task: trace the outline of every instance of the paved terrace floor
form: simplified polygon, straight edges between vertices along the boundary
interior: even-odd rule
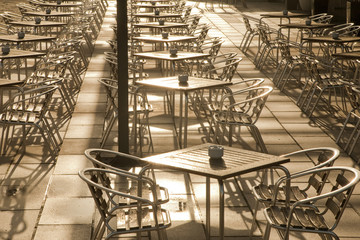
[[[116,11],[112,0],[109,8],[88,69],[84,76],[84,82],[78,97],[76,108],[69,123],[61,129],[64,139],[60,155],[56,160],[47,158],[43,153],[42,148],[37,145],[31,145],[26,148],[26,153],[1,160],[0,169],[1,184],[0,213],[0,239],[69,239],[84,240],[90,238],[92,226],[96,218],[94,203],[86,186],[79,179],[77,173],[80,169],[91,166],[86,160],[83,154],[84,150],[91,147],[98,147],[101,134],[104,113],[105,93],[98,82],[99,78],[109,76],[109,69],[104,60],[103,51],[111,51],[106,41],[113,38],[113,32],[110,27],[115,21],[112,14]],[[258,125],[270,154],[281,154],[305,148],[324,146],[337,147],[332,133],[318,127],[300,111],[292,99],[275,89],[269,98]],[[158,183],[170,189],[171,201],[165,206],[171,211],[172,227],[167,230],[169,240],[181,239],[198,240],[205,239],[204,230],[205,178],[172,171],[157,171],[156,175]],[[256,47],[255,43],[246,57],[238,48],[245,30],[240,13],[244,12],[257,17],[263,12],[284,9],[281,3],[257,2],[248,1],[248,9],[238,8],[226,5],[222,8],[211,4],[205,6],[204,2],[197,2],[193,11],[203,14],[202,22],[210,23],[213,27],[208,34],[212,37],[221,36],[226,40],[221,49],[222,53],[237,52],[243,59],[238,68],[238,75],[234,80],[242,78],[262,77],[266,79],[265,85],[273,85],[269,77],[275,71],[266,67],[266,75],[255,68],[252,61]],[[253,174],[249,174],[226,182],[225,236],[227,240],[236,239],[247,239],[252,219],[252,207],[254,203],[249,190],[250,186],[258,181]],[[174,140],[171,118],[162,113],[162,94],[158,92],[151,92],[148,98],[155,108],[151,116],[151,130],[153,137],[155,151],[150,155],[175,150],[178,146]],[[360,220],[360,188],[357,187],[343,219],[336,232],[343,240],[360,239],[360,228],[356,227]],[[211,234],[216,240],[218,235],[217,183],[213,182],[211,187],[212,191],[212,209],[211,220],[213,228]],[[190,115],[189,146],[201,144],[203,135],[198,130],[199,125],[194,115]],[[312,165],[308,159],[298,159],[286,165],[291,170]],[[353,160],[343,152],[335,165],[355,166]],[[253,140],[245,134],[245,144],[238,146],[248,149],[255,149]],[[152,77],[160,76],[149,60],[146,67]],[[182,211],[178,210],[179,202],[187,202],[187,208]],[[115,144],[110,141],[106,147],[116,149]],[[261,239],[261,232],[256,230],[256,239]],[[259,224],[263,230],[264,224],[260,216]],[[277,234],[273,232],[271,239],[278,239]],[[123,239],[134,239],[128,236]],[[310,239],[306,237],[296,239]]]

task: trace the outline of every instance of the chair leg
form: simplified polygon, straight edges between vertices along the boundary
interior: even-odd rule
[[[255,205],[253,218],[250,231],[249,236],[250,239],[252,239],[252,238],[257,226],[256,225],[256,218],[259,206],[259,201],[256,201]]]
[[[229,125],[229,132],[228,136],[229,146],[231,147],[232,146],[233,132],[233,126],[231,125]]]
[[[346,128],[346,126],[350,119],[352,114],[352,112],[350,112],[347,116],[343,125],[338,136],[337,137],[335,142],[336,142],[338,145],[344,132]]]
[[[344,148],[346,152],[350,155],[351,155],[357,143],[360,136],[360,120],[358,116],[354,113],[351,113],[352,117],[353,115],[356,120],[357,120],[353,130],[351,134],[345,147]],[[344,126],[345,128],[345,125]]]
[[[271,227],[269,223],[267,223],[266,228],[264,234],[264,238],[263,239],[265,240],[269,240],[270,235],[271,231]]]
[[[259,130],[258,129],[255,125],[251,125],[249,126],[248,127],[249,131],[255,140],[257,144],[260,148],[263,153],[268,153],[268,151],[263,140]]]

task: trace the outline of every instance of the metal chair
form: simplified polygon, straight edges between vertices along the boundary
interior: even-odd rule
[[[255,125],[259,117],[269,95],[274,88],[267,86],[262,87],[258,87],[237,91],[223,96],[220,102],[219,111],[216,111],[213,115],[213,120],[215,124],[215,140],[222,144],[223,144],[226,139],[230,147],[232,146],[233,138],[240,142],[241,138],[241,127],[246,127],[249,131],[251,135],[255,140],[261,151],[266,153],[267,150],[257,126]]]
[[[347,93],[349,103],[352,107],[352,110],[348,112],[347,116],[341,129],[341,130],[336,139],[336,143],[340,145],[350,156],[356,147],[360,137],[360,86],[352,82],[343,80],[342,81],[344,84],[345,89]]]
[[[26,147],[25,141],[29,134],[33,135],[37,132],[30,131],[33,129],[39,131],[44,141],[44,144],[47,145],[52,156],[55,157],[60,149],[62,139],[59,132],[49,111],[49,105],[51,101],[54,91],[59,87],[55,86],[43,86],[29,89],[24,89],[12,97],[3,108],[0,114],[0,123],[3,127],[0,145],[1,154],[4,155],[7,151],[12,141],[17,139],[15,126],[20,126],[22,130],[22,140],[19,144],[19,146]]]
[[[156,190],[158,194],[158,199],[160,203],[165,203],[169,201],[169,194],[166,188],[160,186],[156,184],[156,178],[153,169],[143,165],[138,157],[128,154],[110,150],[104,149],[98,149],[95,148],[91,149],[87,149],[84,153],[87,159],[90,160],[95,168],[99,168],[108,169],[116,171],[123,172],[137,176],[135,172],[135,167],[143,167],[140,174],[145,174],[152,179],[155,184]],[[148,195],[147,198],[152,199],[154,198],[148,190],[147,192],[143,192],[143,196]]]
[[[302,91],[297,101],[297,105],[306,113],[307,113],[310,118],[321,100],[327,104],[327,110],[332,110],[332,95],[334,99],[337,106],[338,105],[337,96],[336,98],[337,93],[336,90],[345,87],[339,80],[339,76],[337,74],[335,66],[330,66],[313,58],[313,57],[308,56],[303,58],[305,67],[306,67],[308,75],[308,80],[303,87]],[[327,96],[324,95],[328,92]]]
[[[138,91],[135,87],[129,85],[129,106],[130,142],[133,143],[134,152],[140,151],[140,155],[142,155],[143,146],[146,144],[149,146],[148,151],[154,151],[153,146],[149,122],[149,113],[153,111],[152,106],[148,102],[147,98],[146,93],[142,91]],[[98,81],[105,87],[107,98],[107,103],[105,113],[102,137],[100,143],[100,147],[103,148],[114,126],[118,119],[118,106],[117,97],[118,89],[117,80],[103,78]]]
[[[215,62],[211,64],[208,68],[208,69],[205,68],[201,74],[202,77],[214,79],[218,80],[223,81],[231,82],[233,77],[235,74],[238,66],[242,59],[241,57],[233,57],[229,56],[231,57],[225,59],[223,64],[220,65],[222,66],[217,66],[218,61]]]
[[[245,53],[247,52],[252,41],[254,37],[259,35],[259,34],[256,28],[252,27],[250,23],[250,20],[256,23],[256,24],[260,24],[260,19],[255,18],[244,14],[242,14],[242,16],[246,29],[246,31],[241,42],[239,47],[241,51]]]
[[[323,239],[340,239],[334,231],[339,223],[348,203],[354,189],[360,178],[360,172],[354,168],[346,167],[325,167],[304,172],[288,178],[284,178],[282,182],[292,182],[302,177],[316,175],[321,176],[325,174],[336,177],[329,181],[325,181],[324,192],[320,194],[309,195],[304,199],[299,200],[290,205],[278,205],[276,201],[269,207],[265,208],[264,212],[267,224],[264,236],[265,240],[269,240],[272,227],[276,229],[281,239],[289,239],[291,233],[297,234],[306,233],[318,234]],[[276,193],[274,198],[278,197]],[[277,188],[273,191],[277,192]]]
[[[273,32],[268,25],[262,22],[263,23],[259,24],[257,29],[259,34],[259,37],[261,41],[261,45],[259,46],[258,51],[254,59],[254,63],[256,67],[260,70],[262,70],[265,65],[266,61],[270,58],[270,63],[271,63],[275,66],[279,65],[278,64],[277,54],[274,53],[274,50],[278,48],[277,40],[272,36]],[[276,36],[283,39],[285,38],[283,35],[279,37],[280,31]]]
[[[251,238],[254,230],[255,230],[257,213],[259,208],[259,203],[263,203],[267,207],[271,205],[275,201],[278,203],[289,203],[291,204],[297,201],[304,199],[312,192],[321,193],[324,185],[327,180],[328,174],[324,174],[319,177],[316,172],[312,175],[309,175],[307,180],[303,180],[308,183],[304,185],[296,185],[294,182],[288,190],[285,186],[278,187],[278,193],[273,190],[277,188],[278,183],[283,181],[283,179],[287,177],[285,172],[284,175],[280,176],[274,184],[266,184],[264,180],[259,184],[252,187],[252,192],[256,202],[254,209],[254,216],[250,236]],[[331,167],[340,154],[340,150],[329,147],[319,147],[317,148],[311,148],[297,151],[281,155],[281,157],[290,158],[294,158],[301,157],[310,158],[314,165],[312,168],[302,169],[290,174],[291,177],[315,169],[325,167]],[[272,169],[282,170],[282,168],[273,167]],[[277,193],[277,199],[274,198]]]
[[[290,42],[286,40],[278,40],[278,46],[280,51],[281,57],[281,61],[280,59],[279,64],[275,73],[273,77],[273,81],[276,86],[280,88],[282,92],[287,82],[290,78],[292,75],[293,71],[297,68],[299,68],[299,73],[296,79],[299,82],[301,78],[301,72],[303,65],[302,59],[297,55],[292,55],[291,53],[291,49],[297,49],[300,51],[301,46],[295,42]]]
[[[217,142],[213,139],[215,131],[215,125],[212,117],[215,113],[219,111],[222,97],[227,94],[231,94],[233,90],[229,87],[222,87],[220,88],[213,88],[207,92],[201,91],[197,91],[192,95],[190,99],[191,105],[190,109],[193,110],[197,118],[198,119],[205,134],[208,142]],[[231,85],[238,87],[243,90],[257,87],[261,85],[265,80],[261,78],[255,78],[253,79],[247,79],[240,81],[235,82]],[[207,126],[204,125],[207,124]]]
[[[171,223],[169,212],[161,207],[161,203],[158,199],[158,194],[154,182],[149,178],[131,173],[106,169],[93,168],[90,168],[79,171],[79,176],[87,185],[95,202],[97,209],[100,214],[100,219],[92,235],[92,239],[103,239],[103,235],[107,239],[124,234],[135,233],[140,240],[142,232],[147,232],[150,239],[150,231],[156,231],[159,239],[166,239],[166,234],[165,229],[169,227]],[[144,189],[151,193],[152,198],[148,198],[149,195],[143,195]]]

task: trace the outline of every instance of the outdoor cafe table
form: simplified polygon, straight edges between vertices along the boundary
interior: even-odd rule
[[[341,37],[335,39],[331,36],[315,36],[311,37],[303,38],[303,42],[302,45],[303,45],[307,42],[309,42],[311,49],[313,43],[319,43],[320,46],[324,53],[325,54],[329,57],[331,57],[332,53],[330,52],[331,48],[336,54],[336,50],[339,48],[341,49],[341,52],[346,52],[350,49],[345,45],[347,44],[356,42],[360,42],[360,37],[350,36],[339,36]]]
[[[40,52],[30,51],[15,49],[11,48],[9,54],[5,55],[0,52],[0,69],[1,67],[0,77],[4,77],[3,76],[4,71],[8,71],[8,76],[9,80],[11,76],[10,68],[11,70],[10,61],[11,60],[17,60],[24,59],[25,63],[25,79],[28,75],[27,57],[28,58],[36,58],[41,57],[46,55],[46,53],[44,52]],[[20,63],[17,64],[18,75],[18,79],[20,82]],[[7,60],[8,64],[5,64]]]
[[[309,15],[308,13],[292,12],[288,11],[288,13],[286,15],[282,12],[273,12],[260,14],[260,20],[261,22],[263,18],[279,18],[280,20],[280,24],[282,23],[282,19],[284,18],[288,19],[289,24],[292,18],[301,18],[308,17]]]
[[[360,51],[351,51],[353,52],[348,52],[336,53],[332,54],[332,57],[336,58],[343,59],[353,60],[360,59]]]
[[[39,2],[37,1],[36,3],[32,3],[34,4],[41,7],[46,7],[58,10],[60,8],[64,9],[62,10],[64,11],[68,11],[73,9],[74,8],[78,8],[83,6],[83,3],[81,2],[61,2],[61,4],[57,4],[57,2]]]
[[[153,12],[149,13],[137,13],[133,14],[133,17],[142,18],[148,18],[153,20],[160,19],[177,18],[179,18],[183,15],[180,13],[161,13],[157,15]]]
[[[164,4],[163,3],[157,4],[147,4],[137,3],[132,5],[135,7],[140,8],[150,8],[154,9],[165,8],[173,8],[177,6],[174,4],[168,4],[170,3]]]
[[[54,27],[58,28],[59,27],[63,27],[67,25],[68,24],[63,22],[47,21],[42,21],[39,23],[35,23],[35,21],[14,21],[10,22],[10,25],[22,27],[31,27],[33,28],[33,32],[39,34],[40,32],[41,34],[40,29],[43,28],[45,29],[45,33],[46,35],[48,31],[48,28],[52,28]],[[57,32],[59,32],[58,30]]]
[[[295,29],[299,29],[301,32],[301,42],[303,38],[303,31],[306,30],[310,33],[310,36],[312,36],[315,29],[316,30],[330,28],[334,26],[336,24],[326,23],[317,23],[313,22],[309,25],[308,26],[305,22],[301,22],[299,23],[295,23],[279,24],[280,29],[279,30],[280,33],[283,28]]]
[[[17,34],[14,34],[10,35],[0,35],[0,42],[8,42],[15,43],[17,44],[17,48],[19,48],[21,47],[21,43],[26,43],[33,42],[34,44],[34,50],[36,50],[36,43],[56,40],[56,37],[52,36],[46,36],[29,34],[25,34],[25,37],[21,39],[19,39]],[[40,45],[40,51],[41,49],[41,43]]]
[[[213,144],[204,144],[153,156],[142,158],[143,161],[153,168],[163,168],[181,171],[206,177],[206,239],[210,239],[210,183],[210,178],[217,179],[219,186],[219,227],[220,239],[224,240],[224,228],[225,224],[224,213],[224,180],[229,178],[256,171],[269,168],[273,166],[280,166],[278,165],[291,161],[287,158],[282,158],[278,156],[252,151],[232,147],[224,146],[224,156],[220,159],[209,159],[208,152],[208,148]],[[286,168],[282,167],[285,170],[286,172]]]
[[[173,0],[132,0],[132,2],[138,3],[142,2],[144,3],[148,3],[155,2],[156,4],[159,3],[164,3],[172,1]]]
[[[197,90],[214,88],[227,86],[233,84],[230,82],[228,82],[211,79],[202,78],[198,78],[189,76],[187,83],[183,84],[178,82],[178,76],[172,76],[174,77],[169,77],[149,79],[138,81],[135,83],[141,87],[144,87],[162,89],[166,91],[175,91],[180,92],[179,120],[180,119],[178,131],[174,120],[175,129],[178,136],[178,140],[180,148],[187,148],[187,138],[188,116],[189,92],[197,91]],[[175,105],[173,102],[172,107],[172,115],[175,116]],[[185,99],[185,105],[183,103]]]
[[[177,61],[190,60],[202,59],[210,56],[210,54],[208,53],[192,52],[178,51],[176,56],[172,56],[169,52],[170,51],[153,51],[155,52],[150,52],[134,53],[133,56],[138,58],[145,59],[150,59],[159,60],[163,62],[162,67],[162,69],[165,69],[165,76],[173,76],[175,73],[175,62]],[[168,63],[170,63],[170,68],[168,64]]]
[[[170,35],[166,38],[163,38],[162,35],[144,35],[133,37],[132,38],[133,40],[137,40],[143,42],[155,43],[156,44],[158,43],[162,45],[164,44],[168,45],[167,46],[172,43],[179,42],[189,42],[193,41],[198,38],[197,37],[189,35],[174,35],[168,34]],[[161,46],[159,50],[161,50],[164,48]],[[155,50],[157,50],[156,47]]]
[[[184,28],[188,27],[188,24],[186,23],[171,22],[167,22],[165,21],[164,25],[160,25],[159,22],[151,22],[139,23],[133,24],[133,27],[138,28],[147,28],[154,29],[155,31],[155,33],[159,33],[163,31],[164,29],[179,28]]]
[[[75,15],[75,13],[71,12],[67,12],[51,11],[51,13],[46,13],[46,11],[27,11],[22,14],[28,16],[41,17],[45,17],[45,20],[47,20],[50,18],[55,18],[63,22],[67,22],[69,21],[71,16]]]
[[[0,79],[0,112],[3,105],[7,100],[10,96],[10,94],[4,94],[4,91],[8,89],[13,89],[14,87],[18,87],[22,85],[23,83],[23,81],[17,81],[1,78]]]

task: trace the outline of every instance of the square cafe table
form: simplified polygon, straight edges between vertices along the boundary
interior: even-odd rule
[[[280,23],[282,23],[282,19],[284,18],[288,19],[289,24],[290,23],[290,19],[295,18],[301,18],[308,17],[309,15],[308,13],[296,12],[290,12],[289,10],[287,15],[283,14],[283,12],[273,12],[260,14],[260,20],[261,22],[263,18],[278,18],[280,19]]]
[[[321,49],[326,52],[330,57],[331,53],[330,51],[330,46],[335,46],[334,47],[334,52],[336,53],[337,48],[341,48],[341,52],[347,52],[351,47],[345,45],[347,44],[356,42],[360,42],[360,37],[354,36],[341,36],[338,38],[334,38],[331,36],[314,36],[312,37],[303,38],[303,43],[308,42],[310,43],[310,47],[312,47],[312,43],[316,43],[320,44]],[[331,45],[329,46],[325,45],[323,44],[326,44]]]
[[[8,60],[15,59],[19,60],[20,59],[25,59],[25,78],[28,76],[27,71],[28,73],[28,68],[26,59],[29,58],[36,58],[41,57],[46,55],[46,53],[44,52],[38,52],[30,51],[15,49],[11,48],[9,54],[5,55],[0,52],[0,67],[3,70],[9,70],[8,73],[9,74],[8,77],[10,80],[10,75],[11,75],[10,71],[10,66],[8,66],[9,69],[6,69],[6,61],[4,64],[4,60]],[[18,79],[20,82],[20,65],[18,62],[17,66],[18,74]],[[3,75],[3,71],[0,74]]]
[[[170,22],[166,22],[165,20],[164,25],[160,25],[159,22],[149,22],[139,23],[133,24],[133,27],[138,28],[147,28],[155,30],[154,33],[160,33],[164,30],[166,29],[177,28],[185,28],[189,26],[190,25],[186,23]]]
[[[64,23],[65,22],[67,22],[71,19],[69,18],[75,15],[75,13],[73,12],[67,12],[51,11],[51,13],[46,13],[46,11],[27,11],[23,13],[23,14],[27,16],[41,17],[45,17],[45,20],[48,20],[48,18],[55,18],[58,20],[62,19]]]
[[[173,76],[175,73],[175,62],[178,61],[189,60],[202,59],[210,56],[210,54],[209,53],[189,52],[182,51],[178,51],[176,56],[172,56],[169,52],[170,51],[156,51],[154,52],[150,52],[134,53],[133,55],[138,58],[159,60],[165,62],[163,65],[165,69],[165,75],[168,76]],[[167,63],[171,62],[171,66],[169,67]]]
[[[178,140],[180,148],[187,148],[187,138],[188,116],[189,92],[203,89],[207,89],[227,86],[233,84],[230,82],[228,82],[211,79],[192,77],[189,76],[187,83],[183,84],[178,82],[178,76],[172,76],[174,77],[169,77],[149,79],[138,81],[135,83],[141,87],[145,87],[161,89],[168,91],[177,91],[181,93],[180,97],[179,116],[180,120],[179,127],[178,131],[174,120],[175,129],[178,136]],[[175,104],[172,104],[172,114],[174,117],[174,112]],[[185,104],[183,104],[184,98],[185,100]]]
[[[61,2],[61,4],[57,4],[56,2],[36,2],[36,4],[34,3],[36,6],[45,7],[53,8],[57,10],[59,9],[57,8],[61,8],[65,11],[68,11],[69,9],[82,7],[84,5],[83,2]]]
[[[25,82],[21,81],[17,81],[1,78],[0,79],[0,111],[3,105],[6,101],[4,98],[5,96],[7,100],[10,96],[10,94],[3,94],[4,90],[8,89],[6,88],[12,88],[19,87]]]
[[[64,27],[68,24],[63,22],[47,21],[42,21],[39,23],[38,24],[33,21],[13,21],[9,24],[12,25],[22,27],[32,27],[34,32],[35,33],[39,33],[39,29],[41,28],[45,28],[45,34],[47,34],[47,28],[49,28],[56,27],[56,28],[60,27]]]
[[[175,18],[179,18],[183,15],[179,13],[161,13],[157,15],[154,14],[156,13],[135,13],[137,14],[133,14],[133,16],[139,18],[143,18],[156,19],[160,19]]]
[[[304,22],[297,23],[279,24],[280,29],[279,30],[280,33],[283,28],[294,29],[299,29],[301,32],[301,42],[303,38],[303,31],[306,30],[310,33],[310,36],[312,36],[315,29],[316,30],[330,28],[334,26],[335,26],[335,24],[329,23],[319,23],[313,22],[309,25],[306,24],[304,20]]]
[[[32,42],[34,43],[34,48],[35,50],[36,43],[39,42],[43,42],[56,40],[56,37],[54,36],[46,36],[29,34],[25,34],[25,37],[21,39],[19,39],[17,34],[12,34],[14,35],[0,35],[0,42],[10,42],[15,43],[17,44],[17,48],[19,48],[21,43],[25,43]],[[40,46],[41,48],[41,45]]]
[[[196,36],[186,35],[174,35],[168,34],[170,35],[166,38],[163,38],[162,35],[144,35],[138,36],[131,38],[134,40],[151,43],[157,44],[157,43],[161,44],[159,51],[163,49],[163,44],[166,44],[167,46],[172,43],[181,42],[190,42],[196,40],[197,38]],[[155,49],[156,50],[157,50],[156,46]]]
[[[157,168],[163,168],[181,171],[206,177],[206,239],[210,239],[210,178],[217,179],[219,186],[219,225],[220,239],[224,240],[224,228],[225,224],[224,213],[224,180],[233,177],[279,165],[290,161],[290,159],[263,153],[236,148],[232,147],[224,146],[224,156],[220,159],[210,159],[208,155],[208,147],[213,144],[203,144],[201,145],[195,146],[162,154],[146,157],[141,160],[150,165],[148,167]],[[287,170],[283,167],[286,172]]]
[[[172,8],[176,7],[176,4],[169,4],[171,3],[163,4],[164,3],[156,4],[156,3],[155,1],[154,4],[155,2],[154,6],[153,4],[148,4],[148,3],[146,4],[138,3],[131,5],[138,8],[145,8],[158,9],[163,8],[161,9],[168,8]]]

